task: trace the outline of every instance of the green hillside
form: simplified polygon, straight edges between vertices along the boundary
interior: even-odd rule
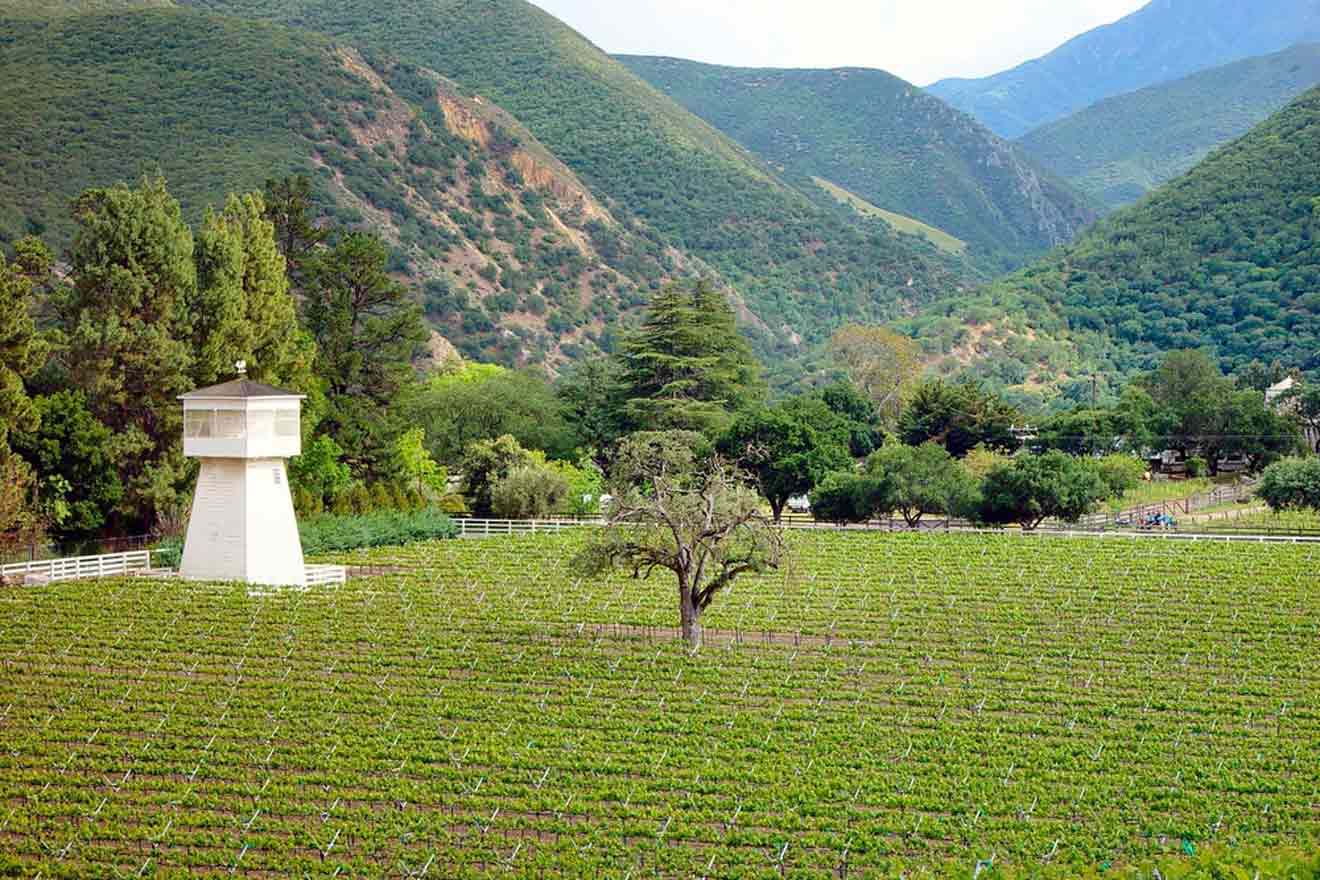
[[[1229,370],[1258,359],[1310,371],[1320,370],[1320,89],[1312,89],[1256,129],[1135,206],[1117,212],[1067,246],[975,296],[953,300],[926,313],[911,325],[935,353],[949,357],[948,367],[982,358],[979,371],[1008,385],[1063,385],[1070,379],[1095,376],[1110,385],[1122,374],[1150,366],[1160,353],[1172,349],[1210,347]]]
[[[1073,115],[1027,134],[1018,143],[1027,153],[1111,210],[1133,202],[1159,185],[1189,170],[1215,148],[1246,133],[1308,88],[1320,83],[1320,43],[1298,45],[1279,53],[1234,63],[1169,83],[1110,98]]]
[[[965,283],[969,270],[918,241],[895,235],[885,224],[851,219],[778,179],[760,160],[655,90],[557,20],[522,0],[385,0],[367,5],[353,0],[188,0],[190,5],[309,28],[434,69],[508,109],[617,212],[647,222],[676,247],[711,264],[733,283],[782,344],[782,354],[798,350],[789,340],[817,340],[842,319],[893,317],[914,302],[928,300]]]
[[[622,309],[636,306],[667,278],[701,270],[640,224],[618,221],[566,167],[498,106],[465,98],[452,84],[421,68],[373,59],[317,35],[179,8],[56,18],[0,21],[0,215],[0,242],[34,231],[59,248],[67,242],[72,226],[67,207],[79,191],[161,171],[193,221],[228,192],[261,189],[266,179],[294,173],[313,174],[324,210],[342,224],[370,227],[396,246],[395,271],[412,277],[434,324],[466,353],[507,362],[557,362],[596,342]]]
[[[161,8],[173,6],[172,0],[0,0],[0,15],[7,17],[45,17],[89,14],[145,8]]]
[[[966,243],[943,231],[910,217],[882,209],[840,186],[823,178],[813,177],[814,182],[838,201],[849,206],[861,215],[880,218],[897,230],[926,238],[942,250],[954,254],[960,254],[966,251]]]
[[[1114,23],[1077,36],[1052,52],[1007,71],[979,79],[946,79],[928,87],[932,93],[970,114],[1004,137],[1017,138],[1043,125],[1082,110],[1101,100],[1236,61],[1276,52],[1300,42],[1320,40],[1320,5],[1312,0],[1156,0]]]
[[[825,177],[883,209],[916,218],[970,243],[974,254],[1000,265],[1021,263],[1024,258],[1071,239],[1079,228],[1094,219],[1093,212],[1065,185],[1043,172],[1016,147],[1000,139],[975,121],[914,86],[883,71],[863,69],[813,70],[749,69],[715,66],[669,58],[622,56],[623,63],[684,106],[780,168],[791,180]]]

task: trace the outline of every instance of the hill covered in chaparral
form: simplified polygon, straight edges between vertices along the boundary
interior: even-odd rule
[[[989,77],[973,79],[945,79],[930,86],[929,91],[977,118],[1004,137],[1016,138],[1042,125],[1075,113],[1105,98],[1173,80],[1242,59],[1276,52],[1298,43],[1320,39],[1320,4],[1312,0],[1155,0],[1119,21],[1082,34],[1042,57]]]
[[[947,367],[975,362],[978,371],[1005,384],[1041,389],[1059,386],[1084,376],[1116,385],[1122,377],[1150,367],[1168,350],[1208,347],[1227,371],[1258,360],[1308,372],[1320,369],[1320,87],[1305,93],[1271,118],[1136,205],[1116,212],[1071,243],[969,297],[955,298],[934,307],[907,325],[930,349],[948,360]]]
[[[1216,148],[1244,134],[1306,90],[1320,83],[1320,43],[1306,43],[1266,56],[1247,59],[1170,82],[1109,98],[1070,116],[1025,134],[1017,143],[1029,155],[1101,203],[1108,211],[1132,202],[1188,170]]]
[[[845,190],[879,208],[916,219],[967,243],[972,254],[994,267],[1019,264],[1031,256],[1068,241],[1095,216],[1088,203],[1019,149],[921,89],[884,71],[867,69],[805,70],[731,68],[662,57],[619,56],[625,65],[675,100],[763,158],[804,189],[821,180]]]

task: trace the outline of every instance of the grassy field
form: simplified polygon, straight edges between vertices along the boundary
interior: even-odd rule
[[[673,592],[668,580],[582,582],[564,567],[578,535],[452,541],[359,552],[345,558],[393,570],[334,589],[252,595],[245,588],[160,581],[72,583],[0,590],[0,869],[16,876],[779,877],[970,876],[979,859],[1009,874],[1126,876],[1157,858],[1165,878],[1189,869],[1186,853],[1260,846],[1313,850],[1320,837],[1320,701],[1318,551],[1308,546],[1198,545],[1150,540],[806,533],[795,535],[793,572],[740,583],[710,609],[707,649],[692,659],[671,639]]]
[[[814,182],[837,200],[851,207],[863,216],[880,218],[898,231],[923,237],[942,250],[951,254],[960,255],[966,251],[967,246],[965,242],[939,229],[907,216],[883,209],[828,180],[818,177],[813,177]]]
[[[1212,531],[1242,531],[1251,530],[1265,532],[1320,532],[1320,515],[1312,511],[1290,511],[1276,512],[1266,509],[1254,509],[1245,511],[1228,510],[1224,512],[1225,518],[1212,520],[1206,523],[1203,530]]]

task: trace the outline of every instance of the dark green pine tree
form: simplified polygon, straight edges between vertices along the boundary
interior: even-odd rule
[[[39,414],[27,392],[26,381],[32,377],[45,361],[46,350],[33,319],[34,302],[32,284],[25,274],[21,259],[11,264],[0,253],[0,458],[8,452],[8,435],[11,430],[33,430],[39,422]]]
[[[398,417],[391,417],[391,405],[398,391],[415,378],[413,359],[420,353],[428,335],[419,307],[408,290],[389,274],[387,245],[374,235],[353,232],[345,235],[332,247],[322,251],[309,261],[303,312],[304,323],[316,342],[316,373],[326,389],[328,409],[322,428],[342,446],[359,475],[373,474],[382,467],[392,441],[401,428]]]
[[[627,336],[619,352],[624,419],[633,430],[694,430],[711,434],[725,430],[733,413],[766,396],[760,365],[736,327],[735,315],[725,296],[706,281],[668,286],[651,301],[642,325]]]

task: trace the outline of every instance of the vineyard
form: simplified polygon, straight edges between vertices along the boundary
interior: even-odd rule
[[[979,863],[994,873],[1071,876],[1166,860],[1164,877],[1209,851],[1312,849],[1320,842],[1320,545],[1197,544],[1161,541],[807,532],[792,535],[793,570],[739,583],[709,610],[706,649],[692,659],[671,636],[677,613],[669,580],[582,582],[565,565],[582,533],[446,541],[358,552],[335,559],[380,572],[334,588],[252,595],[242,587],[112,579],[0,591],[0,874],[31,877],[785,877],[972,876]]]

